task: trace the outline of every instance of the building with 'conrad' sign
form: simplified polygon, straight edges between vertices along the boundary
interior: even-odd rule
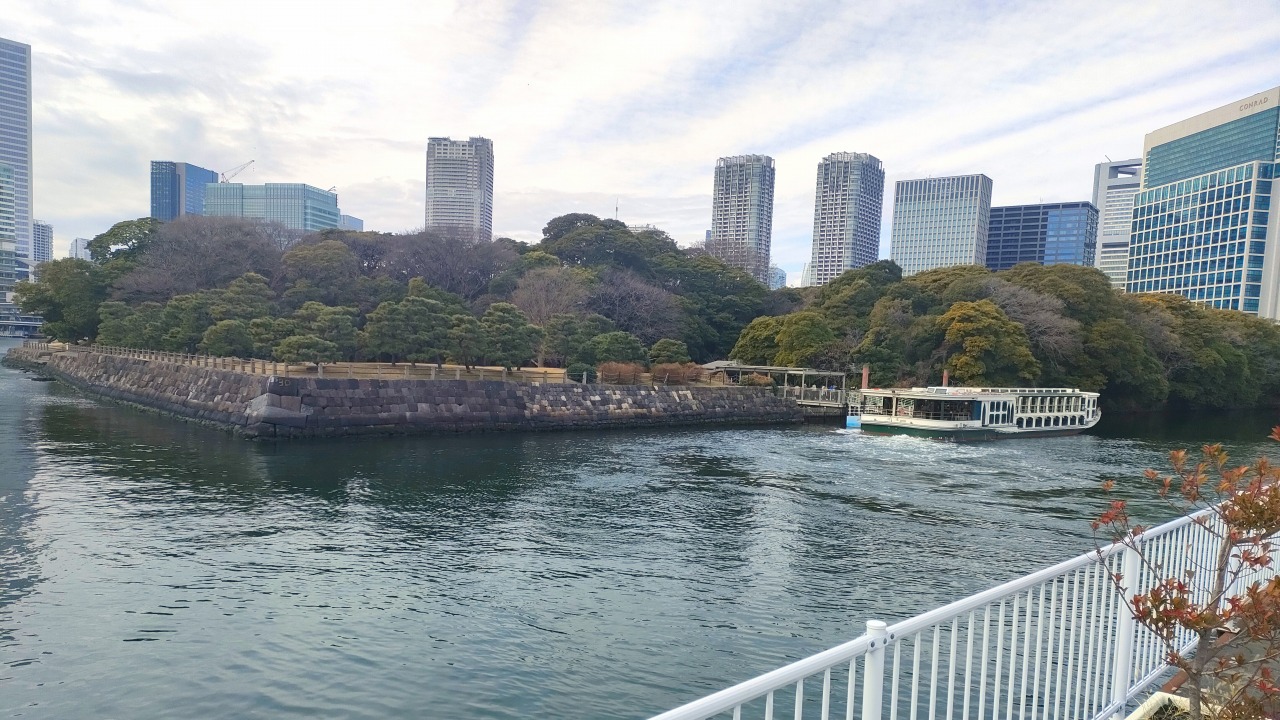
[[[1145,137],[1141,188],[1134,197],[1126,283],[1127,292],[1175,293],[1214,308],[1238,310],[1272,319],[1280,319],[1280,217],[1271,206],[1277,165],[1280,160],[1280,86],[1151,132]]]

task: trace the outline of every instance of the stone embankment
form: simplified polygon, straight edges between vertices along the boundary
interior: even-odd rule
[[[84,391],[192,420],[214,424],[248,437],[318,437],[516,430],[553,430],[713,424],[801,423],[803,416],[794,400],[776,397],[767,389],[736,387],[671,387],[552,384],[465,380],[386,380],[309,378],[266,376],[154,360],[81,351],[54,352],[32,348],[15,348],[5,357],[8,364],[36,368]]]

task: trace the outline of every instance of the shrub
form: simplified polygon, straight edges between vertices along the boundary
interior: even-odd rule
[[[649,350],[648,357],[650,365],[669,364],[688,364],[691,360],[686,343],[681,341],[668,338],[664,338],[657,341]]]
[[[590,342],[590,347],[596,359],[603,363],[643,363],[646,357],[646,351],[638,338],[630,333],[619,331],[615,331],[596,336]]]
[[[590,365],[583,363],[572,363],[566,369],[566,378],[571,381],[578,382],[595,383],[599,377],[596,369]]]
[[[600,381],[605,383],[630,385],[639,384],[645,367],[637,363],[607,362],[598,366]]]
[[[768,376],[760,373],[754,373],[740,377],[740,385],[758,387],[773,387],[775,384],[774,380]]]
[[[684,385],[701,380],[703,369],[699,365],[692,363],[664,363],[655,365],[651,369],[652,377],[654,384]]]

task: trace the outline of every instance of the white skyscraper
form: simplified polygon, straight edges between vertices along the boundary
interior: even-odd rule
[[[29,45],[0,38],[0,164],[10,166],[13,176],[15,215],[15,240],[19,277],[25,278],[32,254],[33,229],[32,208],[32,152],[31,49]]]
[[[825,285],[846,271],[873,263],[878,259],[885,173],[881,161],[866,153],[839,152],[827,156],[818,164],[816,186],[812,249],[810,265],[812,285]]]
[[[1131,234],[1133,199],[1140,187],[1142,166],[1141,157],[1128,160],[1103,163],[1095,165],[1095,178],[1093,202],[1099,213],[1099,220],[1095,266],[1108,276],[1113,287],[1123,291],[1126,279],[1129,244]]]
[[[33,224],[32,263],[33,269],[36,264],[52,260],[53,231],[52,225],[34,219]]]
[[[465,141],[455,141],[445,137],[431,137],[426,152],[426,181],[425,226],[429,228],[451,228],[468,230],[485,239],[491,239],[493,227],[494,161],[492,140],[481,137],[472,137]]]
[[[75,259],[91,260],[91,255],[88,247],[89,239],[85,238],[75,238],[72,242],[69,247],[68,257]]]
[[[713,192],[713,210],[711,234],[706,247],[708,253],[729,265],[743,270],[767,286],[769,281],[770,253],[775,170],[773,158],[761,155],[744,155],[717,159]]]
[[[900,181],[896,182],[891,240],[891,258],[902,268],[904,276],[935,268],[972,264],[983,265],[986,259],[992,185],[992,180],[983,174]]]

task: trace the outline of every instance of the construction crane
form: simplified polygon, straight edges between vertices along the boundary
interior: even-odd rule
[[[250,160],[227,171],[220,173],[220,183],[227,183],[243,171],[253,165],[256,160]]]

